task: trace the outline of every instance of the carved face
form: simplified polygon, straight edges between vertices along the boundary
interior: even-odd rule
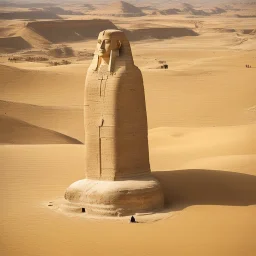
[[[105,58],[109,58],[110,56],[111,50],[115,50],[119,49],[121,45],[120,41],[115,39],[111,39],[109,35],[100,35],[98,39],[97,47],[98,53],[99,56]]]

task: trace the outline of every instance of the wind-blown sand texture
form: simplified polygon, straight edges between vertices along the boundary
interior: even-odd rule
[[[0,98],[1,132],[0,158],[1,176],[0,183],[1,217],[0,254],[9,256],[82,255],[147,255],[254,256],[256,252],[255,236],[256,232],[256,93],[256,42],[255,38],[256,20],[251,16],[256,15],[255,5],[240,4],[225,6],[226,13],[197,16],[189,14],[161,15],[134,17],[110,17],[114,26],[130,31],[159,28],[172,29],[185,28],[194,32],[197,36],[184,35],[170,38],[140,38],[130,41],[135,63],[141,70],[144,82],[148,122],[150,162],[153,175],[161,182],[164,191],[167,211],[171,216],[155,222],[150,216],[146,220],[141,216],[135,216],[137,220],[147,223],[129,224],[129,218],[119,221],[82,218],[60,214],[49,209],[64,193],[69,184],[84,177],[86,140],[84,140],[83,108],[84,78],[92,57],[80,57],[85,52],[94,53],[96,38],[83,38],[79,40],[52,40],[30,29],[20,20],[0,20],[0,36],[4,38],[20,36],[31,45],[30,49],[16,49],[14,54],[4,50],[0,58]],[[65,59],[71,61],[69,65],[49,65],[49,61],[60,61],[46,53],[50,50],[65,44],[74,50],[76,55]],[[14,56],[48,57],[48,62],[7,61]],[[72,16],[68,19],[110,19],[109,16]],[[181,7],[167,4],[162,6],[162,10]],[[159,68],[163,62],[169,65],[167,70]],[[217,6],[209,6],[209,10],[201,8],[207,12]],[[79,8],[75,5],[69,9],[74,11]],[[193,5],[194,10],[200,9],[198,5]]]
[[[34,22],[28,23],[27,28],[35,32],[49,41],[54,43],[81,40],[97,38],[100,31],[107,29],[116,29],[116,27],[113,23],[108,20],[70,20],[66,21],[48,21],[43,23],[41,22]]]
[[[3,49],[8,52],[14,52],[18,50],[30,49],[31,45],[21,37],[9,37],[7,38],[0,38],[0,49]]]
[[[99,15],[110,16],[129,17],[143,16],[145,15],[141,10],[141,9],[127,2],[123,1],[113,1],[113,2],[108,5],[108,6],[97,9],[90,12],[88,13],[91,15]]]
[[[45,11],[24,11],[20,12],[16,12],[4,13],[0,13],[0,19],[14,20],[15,19],[59,19],[61,18],[57,15],[51,12]]]

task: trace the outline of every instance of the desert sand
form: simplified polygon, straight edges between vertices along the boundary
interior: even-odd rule
[[[82,12],[86,15],[67,15],[57,14],[61,19],[55,20],[41,16],[34,20],[34,14],[23,20],[8,14],[12,19],[0,19],[0,160],[1,174],[0,185],[1,217],[0,254],[6,256],[85,255],[141,255],[252,256],[256,254],[255,236],[256,232],[256,84],[256,8],[253,2],[224,3],[220,1],[203,5],[198,1],[190,1],[194,10],[201,10],[209,15],[184,11],[183,3],[165,3],[157,5],[146,1],[135,6],[146,15],[135,17],[120,14],[120,4],[116,5],[119,9],[113,10],[115,16],[96,12],[103,9],[98,0],[93,6],[90,2],[79,5],[71,2],[56,6],[74,12]],[[65,190],[71,183],[84,177],[86,142],[84,136],[83,99],[85,75],[95,49],[96,40],[99,30],[115,27],[126,32],[131,44],[135,64],[141,69],[144,81],[148,123],[150,164],[153,175],[160,181],[163,188],[168,216],[157,221],[150,219],[144,223],[130,224],[128,219],[91,219],[65,215],[51,209],[51,203],[63,197]],[[28,5],[0,6],[1,13],[29,12],[31,8],[47,8],[43,5]],[[214,7],[225,9],[223,13],[212,14]],[[175,14],[166,15],[168,9],[183,10]],[[161,69],[162,64],[167,64],[169,69]],[[138,221],[142,220],[141,216],[136,216]]]

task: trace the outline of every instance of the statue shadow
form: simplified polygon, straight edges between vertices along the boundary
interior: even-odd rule
[[[247,206],[256,204],[256,176],[246,174],[215,170],[193,169],[187,169],[185,170],[161,171],[152,173],[161,183],[164,193],[166,207],[170,207],[174,210],[181,210],[189,206],[196,205],[215,205],[238,206]]]

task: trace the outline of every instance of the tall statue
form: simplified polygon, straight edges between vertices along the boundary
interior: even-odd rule
[[[159,182],[151,174],[149,160],[147,122],[145,99],[143,81],[141,72],[134,64],[129,42],[123,32],[119,30],[104,30],[99,35],[97,45],[93,60],[88,70],[85,85],[84,112],[86,156],[86,179],[75,182],[66,191],[65,198],[78,207],[85,208],[87,213],[102,215],[124,215],[153,211],[163,207],[163,195]]]

